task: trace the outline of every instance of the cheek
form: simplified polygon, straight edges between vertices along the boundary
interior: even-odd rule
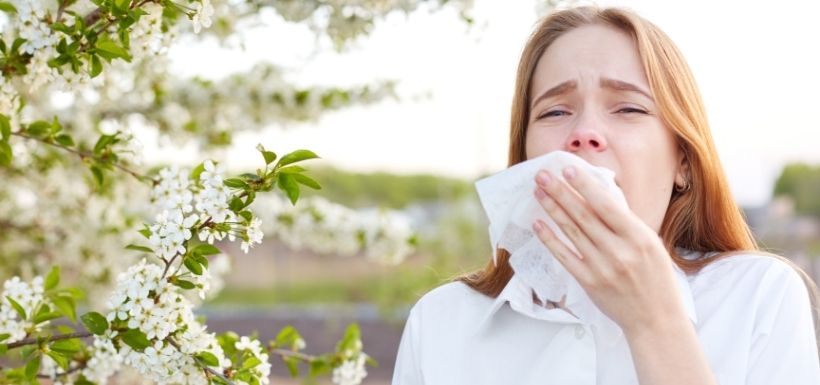
[[[525,141],[525,148],[527,159],[531,159],[547,153],[553,151],[562,149],[562,139],[554,135],[549,135],[543,130],[539,130],[528,130]]]
[[[669,204],[676,170],[675,154],[670,152],[665,148],[641,146],[637,146],[631,151],[627,151],[621,163],[623,175],[622,188],[632,211],[636,214],[649,226],[658,231]]]

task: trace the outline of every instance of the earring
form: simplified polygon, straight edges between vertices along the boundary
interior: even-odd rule
[[[684,185],[682,186],[675,184],[674,188],[676,192],[681,193],[688,192],[686,191],[690,190],[691,186],[690,182],[686,179],[684,179]]]

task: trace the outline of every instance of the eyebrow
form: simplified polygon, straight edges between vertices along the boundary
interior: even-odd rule
[[[643,95],[654,102],[654,98],[646,91],[634,84],[619,80],[607,78],[601,78],[600,83],[600,87],[618,91],[624,91],[635,92]],[[540,100],[571,92],[577,89],[577,81],[571,80],[559,84],[551,88],[536,98],[529,108],[533,108]]]

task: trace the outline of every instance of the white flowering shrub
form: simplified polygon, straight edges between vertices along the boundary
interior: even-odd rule
[[[170,74],[168,53],[172,43],[182,38],[214,37],[227,46],[240,45],[242,28],[261,22],[263,10],[273,11],[285,22],[306,24],[320,37],[327,37],[338,49],[370,31],[375,21],[392,12],[412,12],[422,3],[433,9],[445,4],[465,12],[471,1],[368,0],[352,2],[299,0],[256,1],[82,0],[0,0],[0,180],[0,276],[45,274],[44,266],[60,264],[67,283],[86,289],[89,303],[102,304],[117,275],[141,256],[121,250],[121,245],[136,242],[132,227],[144,221],[150,210],[150,192],[138,169],[153,165],[142,157],[142,146],[135,133],[142,131],[158,135],[158,145],[193,144],[205,155],[231,143],[235,134],[276,124],[317,119],[325,112],[358,104],[374,103],[394,95],[391,81],[342,87],[293,85],[286,80],[286,71],[273,64],[258,64],[249,70],[215,81]],[[390,212],[374,215],[331,204],[353,222],[334,221],[338,213],[327,212],[319,233],[279,230],[279,224],[313,222],[312,210],[295,210],[273,201],[283,214],[261,211],[268,232],[291,246],[344,255],[364,255],[377,262],[399,263],[415,249],[404,220]],[[356,223],[358,228],[352,232],[345,223]]]
[[[367,0],[352,2],[316,0],[0,0],[0,205],[0,276],[6,276],[0,296],[0,354],[3,358],[0,383],[37,383],[39,378],[62,384],[105,384],[116,372],[131,367],[143,380],[163,384],[266,384],[276,355],[298,377],[299,362],[308,362],[308,376],[330,375],[336,384],[358,384],[366,376],[365,363],[376,363],[363,351],[358,326],[350,325],[333,353],[315,355],[304,354],[306,343],[293,327],[285,327],[268,343],[230,332],[217,335],[193,315],[197,303],[219,287],[228,262],[218,245],[236,241],[245,252],[261,242],[266,231],[294,244],[316,244],[316,250],[332,250],[342,244],[342,254],[363,253],[376,260],[400,261],[411,249],[409,226],[387,214],[356,221],[343,208],[315,200],[309,210],[295,211],[282,205],[269,221],[255,214],[252,205],[258,195],[280,189],[295,206],[302,186],[321,188],[298,163],[316,157],[311,151],[298,150],[280,157],[259,145],[265,168],[227,179],[218,162],[208,160],[190,169],[175,165],[156,171],[143,172],[142,144],[136,138],[136,130],[148,130],[177,143],[195,141],[203,151],[230,143],[233,132],[258,129],[271,123],[314,119],[325,111],[378,101],[393,94],[391,82],[348,87],[297,87],[286,82],[279,68],[265,64],[217,82],[170,76],[168,62],[168,48],[180,35],[193,33],[217,37],[223,44],[236,44],[237,27],[254,21],[263,8],[273,9],[283,20],[308,24],[318,35],[329,37],[337,49],[371,29],[373,22],[395,10],[408,12],[418,7],[419,0]],[[302,215],[309,216],[321,229],[312,235]],[[471,1],[438,1],[466,9]],[[78,305],[93,309],[77,315]],[[356,222],[355,231],[338,232]],[[294,225],[265,227],[267,222]]]
[[[144,258],[119,275],[103,312],[88,312],[78,318],[82,326],[53,325],[51,321],[63,317],[77,323],[76,305],[82,293],[75,289],[59,288],[60,268],[54,267],[45,278],[39,276],[26,283],[16,276],[4,282],[0,307],[0,353],[19,350],[20,367],[4,370],[0,375],[12,383],[29,383],[41,377],[64,383],[86,384],[91,383],[103,384],[122,367],[131,367],[144,378],[159,384],[269,384],[272,355],[280,356],[294,376],[298,376],[298,362],[309,362],[309,377],[332,373],[334,383],[359,384],[366,374],[364,362],[374,362],[363,352],[358,327],[352,324],[334,352],[318,356],[304,355],[305,342],[296,330],[289,326],[282,329],[275,340],[263,345],[260,341],[228,332],[217,336],[194,317],[195,304],[184,294],[189,290],[203,299],[211,288],[210,261],[222,251],[213,243],[218,240],[239,241],[244,252],[263,239],[261,220],[249,208],[258,194],[278,188],[289,196],[293,205],[298,199],[300,185],[321,188],[297,163],[318,157],[309,150],[298,150],[280,157],[260,145],[258,149],[265,161],[265,167],[257,171],[226,179],[220,166],[209,159],[190,171],[173,167],[161,169],[155,177],[139,176],[152,182],[151,198],[157,216],[139,231],[144,241],[125,247],[143,254]],[[93,336],[88,347],[79,341]]]

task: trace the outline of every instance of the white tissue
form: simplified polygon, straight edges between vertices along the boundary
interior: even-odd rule
[[[588,173],[621,204],[627,207],[625,196],[614,180],[615,173],[607,168],[594,166],[574,154],[562,151],[554,151],[515,165],[501,172],[475,182],[479,197],[490,221],[489,230],[493,253],[493,260],[497,265],[496,254],[499,247],[511,252],[510,264],[520,280],[530,288],[544,304],[547,300],[560,302],[565,295],[565,307],[581,320],[596,325],[599,333],[612,335],[620,332],[620,328],[596,307],[579,284],[532,231],[532,225],[537,218],[543,220],[570,249],[577,252],[573,244],[547,214],[533,194],[536,188],[535,177],[539,170],[546,169],[555,177],[563,179],[561,170],[571,165]]]

